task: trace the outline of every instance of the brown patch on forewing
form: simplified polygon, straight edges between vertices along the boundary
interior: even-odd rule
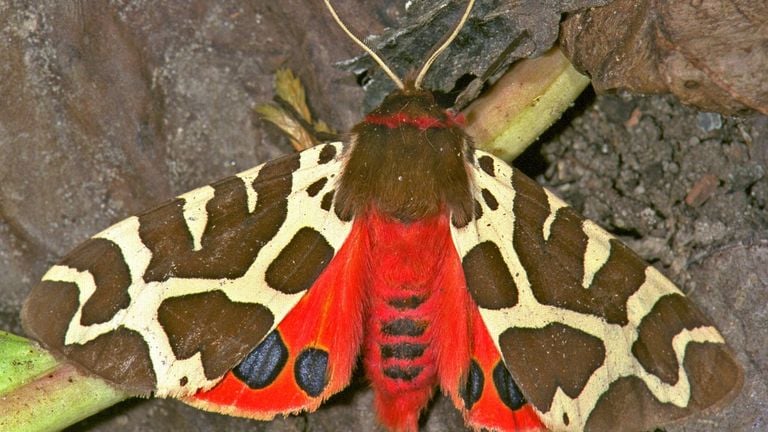
[[[477,220],[481,219],[483,215],[483,211],[482,206],[479,201],[475,199],[474,202],[473,219]]]
[[[127,290],[131,282],[131,275],[120,248],[111,241],[105,239],[93,238],[84,243],[64,258],[61,264],[74,268],[80,271],[88,271],[94,278],[96,290],[83,306],[80,323],[85,326],[109,321],[120,310],[129,306],[130,300]]]
[[[684,329],[693,329],[697,327],[711,325],[708,321],[694,306],[690,300],[679,294],[670,294],[659,299],[652,309],[643,319],[637,328],[639,336],[632,347],[632,352],[646,371],[657,376],[663,381],[670,384],[675,384],[678,380],[678,371],[679,365],[672,344],[672,339]]]
[[[323,188],[326,184],[328,180],[328,177],[324,177],[308,186],[306,190],[308,195],[312,197],[316,196]]]
[[[273,325],[274,317],[269,309],[259,304],[242,303],[232,302],[221,290],[175,297],[163,301],[158,310],[158,320],[167,335],[175,356],[180,359],[186,359],[200,352],[205,375],[209,379],[218,378],[237,364],[260,342]]]
[[[73,317],[79,306],[79,290],[76,284],[69,282],[44,281],[35,286],[25,301],[21,314],[22,323],[26,333],[43,343],[43,345],[56,351],[61,351],[64,345],[65,334]]]
[[[605,362],[605,346],[600,339],[576,329],[554,322],[540,329],[526,328],[509,328],[499,336],[499,345],[507,367],[528,400],[539,410],[545,412],[549,411],[556,389],[561,388],[571,399],[578,396],[592,375]]]
[[[334,249],[320,233],[309,227],[300,228],[291,240],[280,252],[268,267],[265,273],[265,280],[270,287],[287,294],[292,294],[309,289],[334,256]]]
[[[336,156],[336,147],[333,145],[325,145],[321,151],[318,158],[318,164],[326,164],[332,161]]]
[[[694,411],[701,410],[719,403],[726,403],[736,396],[743,383],[743,370],[731,351],[726,345],[709,343],[690,343],[687,348],[684,361],[684,368],[691,384],[691,401],[689,405]]]
[[[490,241],[486,241],[476,245],[465,254],[462,263],[467,287],[472,297],[479,307],[486,309],[499,309],[511,307],[518,303],[518,291],[515,283],[497,245]]]
[[[588,289],[583,288],[584,261],[588,238],[582,228],[583,218],[569,207],[560,208],[551,226],[548,240],[544,239],[543,226],[550,212],[546,191],[519,171],[515,169],[512,181],[515,192],[514,207],[515,223],[513,239],[514,247],[527,274],[534,295],[540,303],[603,317],[610,323],[624,325],[628,322],[626,304],[629,297],[636,292],[645,280],[646,263],[625,246],[614,239],[610,240],[611,250],[608,260],[598,271]]]
[[[179,198],[139,217],[140,225],[140,236],[143,242],[152,252],[152,259],[144,275],[146,281],[163,281],[172,277],[219,279],[227,278],[232,279],[240,277],[249,269],[262,247],[272,239],[287,218],[287,198],[291,191],[292,174],[299,166],[299,154],[266,163],[252,184],[258,198],[253,213],[248,212],[247,196],[245,186],[240,178],[233,177],[211,185],[215,190],[213,198],[207,203],[208,221],[201,240],[202,250],[194,250],[194,244],[182,213],[184,202]]]
[[[331,190],[331,191],[325,193],[322,198],[321,201],[321,208],[326,211],[330,211],[333,203],[334,194],[335,190]]]
[[[600,396],[586,423],[584,430],[590,432],[615,432],[651,430],[658,426],[671,420],[683,417],[690,413],[689,409],[679,408],[671,404],[659,402],[653,395],[642,380],[633,376],[620,378],[612,383],[606,392]]]
[[[642,380],[634,376],[621,378],[614,382],[598,400],[586,423],[585,432],[652,430],[656,426],[683,418],[729,400],[735,396],[743,381],[742,369],[727,347],[721,344],[695,343],[688,344],[685,355],[684,366],[690,382],[691,397],[687,406],[681,408],[668,403],[663,403],[657,400]]]
[[[75,283],[44,281],[35,287],[25,303],[22,312],[22,320],[25,331],[55,353],[61,354],[79,367],[110,381],[134,395],[146,395],[155,389],[156,383],[146,344],[140,335],[132,331],[121,328],[101,336],[83,345],[76,344],[64,346],[65,336],[71,320],[78,308],[78,289]]]
[[[495,177],[494,162],[492,158],[486,155],[484,155],[479,158],[477,162],[480,168],[487,174],[492,177]]]
[[[484,201],[490,210],[494,211],[498,209],[498,202],[495,196],[487,189],[483,188],[481,192]]]
[[[121,327],[115,330],[100,336],[84,345],[69,345],[63,351],[69,360],[104,378],[122,388],[132,393],[145,395],[156,388],[156,379],[149,354],[149,349],[144,339],[138,332]]]

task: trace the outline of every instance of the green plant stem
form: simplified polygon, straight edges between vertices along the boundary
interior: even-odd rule
[[[7,432],[27,432],[60,430],[129,397],[101,379],[83,374],[69,364],[61,363],[30,341],[8,333],[0,332],[0,423],[0,430]]]
[[[590,82],[589,78],[577,72],[556,46],[541,57],[522,60],[513,66],[485,95],[474,102],[464,111],[468,121],[467,132],[473,139],[477,147],[509,161],[518,156],[558,119]]]

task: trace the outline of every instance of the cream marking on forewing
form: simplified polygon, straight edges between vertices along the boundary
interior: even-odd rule
[[[610,240],[612,237],[595,223],[585,219],[582,224],[582,230],[587,236],[587,243],[584,258],[584,270],[582,284],[583,288],[589,288],[596,274],[609,259],[611,252]]]
[[[627,299],[627,318],[629,323],[635,327],[639,326],[642,320],[661,297],[671,294],[675,294],[684,295],[682,291],[673,283],[653,267],[649,265],[645,269],[645,280],[638,290]]]
[[[91,272],[81,272],[65,266],[54,266],[43,279],[78,284],[80,305],[67,330],[66,344],[83,344],[122,326],[140,333],[149,347],[149,353],[157,380],[157,396],[179,396],[191,394],[198,388],[210,388],[220,379],[208,380],[205,376],[199,353],[181,361],[174,356],[168,337],[157,319],[157,311],[164,300],[174,297],[220,290],[232,301],[262,304],[270,309],[275,318],[273,330],[305,293],[286,294],[269,287],[265,281],[265,270],[301,227],[311,227],[320,232],[337,252],[351,230],[352,222],[339,221],[333,212],[322,210],[320,206],[323,194],[335,188],[334,182],[328,182],[320,193],[312,198],[302,191],[322,177],[333,178],[340,170],[343,162],[340,158],[324,165],[316,165],[322,145],[300,153],[300,167],[293,174],[292,190],[288,200],[287,218],[274,237],[259,253],[249,269],[242,277],[235,279],[217,279],[171,278],[161,282],[145,283],[142,277],[152,257],[151,251],[140,241],[138,217],[131,217],[95,235],[113,242],[121,249],[130,270],[132,283],[128,290],[131,302],[128,308],[119,311],[107,322],[86,326],[79,324],[83,306],[97,289]],[[181,195],[200,207],[185,209],[185,216],[204,212],[205,206],[212,196],[195,197],[194,192]],[[256,197],[251,185],[260,167],[256,167],[238,175]],[[181,388],[178,381],[187,377],[187,385]],[[200,234],[205,230],[205,225],[195,228]],[[341,156],[341,143],[334,143],[338,150]],[[207,188],[197,189],[207,194]],[[249,207],[256,208],[255,200]],[[195,225],[201,219],[195,217]]]
[[[637,326],[661,298],[670,294],[682,294],[678,288],[651,266],[647,266],[645,283],[627,300],[628,325],[608,324],[603,318],[538,303],[533,295],[525,270],[521,265],[513,246],[514,215],[511,210],[514,196],[510,181],[513,171],[504,162],[494,158],[496,178],[488,176],[477,167],[473,171],[473,191],[477,195],[482,188],[488,188],[499,200],[499,209],[494,212],[484,212],[482,218],[460,229],[452,228],[452,234],[458,254],[462,258],[475,244],[491,239],[499,248],[518,288],[518,302],[514,307],[498,310],[480,309],[480,314],[499,350],[499,335],[509,328],[543,328],[550,324],[560,323],[603,340],[606,352],[605,362],[593,373],[580,394],[572,400],[558,387],[549,412],[539,413],[547,428],[560,431],[582,431],[600,396],[618,379],[627,376],[635,376],[642,380],[658,400],[685,407],[690,399],[690,384],[683,368],[686,347],[691,342],[724,344],[723,338],[714,327],[708,326],[682,331],[673,338],[673,346],[679,365],[679,378],[674,386],[664,383],[656,376],[646,371],[632,353],[632,346],[639,336]],[[585,281],[585,286],[589,286],[595,274],[610,255],[610,235],[590,221],[582,226],[589,238],[587,253],[591,258],[585,265],[585,273],[591,274]],[[563,423],[563,414],[568,414],[569,425]]]
[[[139,231],[140,223],[138,217],[132,216],[95,235],[94,238],[100,238],[108,240],[119,246],[123,255],[131,277],[131,287],[144,285],[143,276],[150,263],[152,257],[152,253],[143,243],[140,237]],[[134,295],[130,291],[129,286],[129,295]]]
[[[550,212],[544,222],[542,229],[543,237],[546,242],[551,234],[551,226],[557,216],[557,211],[561,208],[567,207],[567,204],[558,197],[546,190],[545,190],[548,202],[550,208]]]
[[[236,175],[239,178],[243,181],[245,188],[247,199],[247,204],[248,212],[252,213],[255,209],[258,197],[258,194],[253,187],[253,181],[257,178],[260,171],[263,165],[261,165],[254,168],[247,170]]]
[[[550,411],[546,413],[541,413],[544,423],[551,429],[561,431],[582,431],[591,413],[600,397],[605,393],[613,382],[625,376],[635,376],[642,380],[654,397],[662,403],[670,403],[679,407],[684,407],[688,405],[691,395],[690,382],[683,366],[685,358],[686,349],[689,343],[712,343],[723,344],[724,340],[714,327],[707,326],[689,330],[684,329],[673,338],[673,346],[679,366],[677,383],[673,385],[662,382],[659,378],[652,374],[646,372],[631,353],[625,359],[617,358],[616,354],[607,353],[607,363],[594,372],[579,396],[572,400],[562,390],[558,388],[553,398]],[[563,413],[568,413],[569,425],[562,423]],[[627,353],[618,353],[622,355]]]
[[[182,211],[183,217],[186,223],[187,229],[191,236],[193,241],[193,250],[198,251],[202,249],[202,239],[208,220],[208,214],[206,208],[207,203],[215,197],[215,189],[210,186],[204,186],[181,195],[177,197],[184,200]]]

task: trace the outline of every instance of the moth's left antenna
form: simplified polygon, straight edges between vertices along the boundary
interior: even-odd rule
[[[356,43],[371,56],[396,85],[399,89],[403,90],[404,86],[403,82],[374,51],[352,33],[341,20],[329,0],[324,0],[327,8],[337,23],[346,34]]]

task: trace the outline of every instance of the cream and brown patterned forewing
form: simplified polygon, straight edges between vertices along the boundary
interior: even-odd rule
[[[345,147],[340,143],[329,143],[267,163],[214,184],[191,191],[140,216],[129,218],[99,233],[73,251],[46,273],[41,283],[33,289],[24,306],[21,319],[27,332],[46,346],[80,366],[135,394],[186,395],[213,385],[261,341],[297,303],[339,249],[351,229],[351,221],[338,219],[334,206],[335,179],[342,169]]]
[[[464,227],[453,226],[454,241],[462,261],[468,288],[511,373],[527,400],[535,406],[547,427],[554,431],[641,431],[678,420],[733,397],[742,383],[742,370],[716,328],[694,306],[675,285],[596,224],[582,218],[558,198],[503,161],[478,150],[472,163],[476,218]]]

